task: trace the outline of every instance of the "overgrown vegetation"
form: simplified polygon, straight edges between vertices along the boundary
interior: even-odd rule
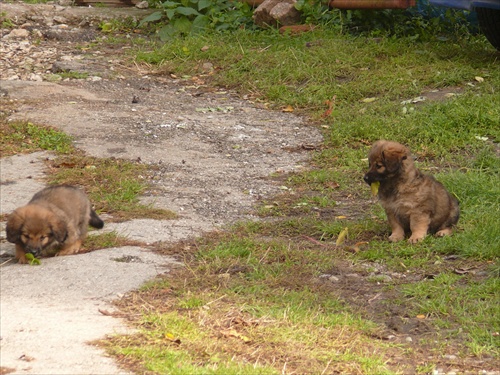
[[[278,34],[275,30],[260,31],[238,30],[231,32],[172,35],[160,43],[134,43],[137,63],[147,63],[158,75],[167,72],[180,76],[202,78],[205,85],[219,85],[235,89],[256,103],[277,110],[284,108],[305,116],[324,131],[324,146],[314,153],[310,170],[289,176],[274,176],[288,189],[256,207],[265,220],[238,224],[228,230],[190,242],[160,246],[157,250],[182,257],[187,265],[129,295],[118,304],[140,331],[133,335],[117,335],[101,343],[125,365],[139,372],[156,374],[325,373],[376,374],[449,372],[476,373],[481,370],[496,370],[500,348],[499,287],[500,190],[499,186],[500,78],[497,52],[480,36],[455,31],[430,18],[409,18],[402,12],[381,12],[377,24],[357,21],[364,13],[329,13],[313,6],[303,14],[319,25],[314,31],[296,36]],[[369,188],[362,180],[369,144],[382,137],[408,144],[415,154],[419,168],[437,176],[460,201],[462,215],[453,237],[427,239],[416,245],[386,242],[389,230],[382,208],[369,197]],[[135,195],[142,190],[132,182],[128,165],[120,164],[111,172],[102,166],[103,174],[93,172],[98,160],[64,161],[72,166],[63,179],[88,180],[92,186],[109,185],[122,196]],[[213,75],[202,74],[198,68],[208,61],[215,67]],[[104,210],[115,197],[95,193]],[[177,2],[171,20],[187,15]],[[167,17],[168,3],[159,19]],[[458,25],[448,15],[449,25]],[[298,2],[305,9],[310,3]],[[386,16],[391,27],[384,26]]]
[[[361,10],[351,10],[343,11],[329,7],[329,1],[321,1],[298,0],[295,5],[302,15],[302,21],[307,24],[319,25],[331,28],[341,32],[345,31],[357,35],[409,37],[414,40],[431,40],[437,37],[444,38],[443,34],[458,36],[463,36],[469,26],[467,17],[468,12],[453,9],[449,9],[445,12],[438,7],[433,7],[424,1],[420,1],[418,8],[406,10],[379,10],[375,11]],[[163,41],[169,40],[173,37],[204,33],[211,31],[222,32],[232,32],[242,29],[249,31],[254,31],[258,30],[252,19],[253,10],[247,2],[243,1],[213,0],[194,0],[166,1],[150,0],[150,6],[159,9],[140,21],[138,27],[155,24],[158,35]]]
[[[500,221],[498,140],[500,135],[500,78],[496,53],[482,36],[469,34],[464,12],[451,12],[431,18],[419,14],[409,19],[407,12],[325,12],[318,4],[298,1],[306,19],[318,25],[315,30],[298,36],[280,35],[274,30],[254,32],[244,28],[228,34],[208,32],[166,39],[160,44],[136,45],[136,61],[143,62],[160,74],[166,72],[207,84],[233,88],[260,105],[299,113],[324,130],[325,144],[314,155],[311,170],[288,176],[275,176],[287,189],[279,196],[269,198],[256,209],[270,222],[242,223],[225,233],[161,249],[168,254],[181,254],[187,266],[121,301],[121,308],[133,316],[140,333],[130,336],[117,336],[105,342],[109,351],[135,370],[156,373],[358,373],[363,374],[412,372],[429,373],[437,368],[476,371],[475,364],[499,359],[498,290]],[[362,181],[369,144],[382,137],[408,144],[415,154],[419,168],[438,177],[460,201],[462,214],[457,231],[451,238],[429,238],[417,245],[387,243],[389,229],[382,208],[370,199],[370,190]],[[198,68],[209,61],[217,73],[203,74]]]

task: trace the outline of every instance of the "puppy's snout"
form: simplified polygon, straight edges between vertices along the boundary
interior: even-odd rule
[[[367,184],[371,184],[373,181],[373,180],[369,174],[367,174],[369,173],[365,174],[363,178],[364,180]]]
[[[31,247],[26,249],[26,252],[31,254],[36,257],[40,256],[41,250],[40,248],[33,248]]]

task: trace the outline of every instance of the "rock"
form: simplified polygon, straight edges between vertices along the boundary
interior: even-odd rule
[[[3,38],[8,39],[18,39],[27,38],[29,35],[29,31],[25,29],[13,29],[13,30]]]
[[[206,63],[203,63],[201,68],[204,73],[208,73],[213,71],[214,69],[214,68],[213,64],[209,62],[204,62]]]
[[[279,25],[293,25],[299,23],[301,15],[299,11],[295,8],[293,2],[292,4],[288,3],[280,3],[271,9],[269,16],[276,20]]]
[[[292,25],[300,23],[301,14],[294,6],[297,0],[266,0],[255,9],[253,17],[255,24],[262,27],[282,25]]]
[[[147,9],[149,6],[148,2],[146,1],[142,1],[138,3],[134,6],[137,8],[142,9]]]
[[[54,16],[53,19],[54,22],[58,24],[67,24],[68,22],[68,21],[65,17],[61,16]]]
[[[40,75],[34,73],[30,73],[32,74],[29,74],[28,79],[30,81],[36,81],[40,82],[44,80],[43,79]]]
[[[58,61],[54,62],[51,69],[53,73],[67,72],[76,71],[80,71],[80,72],[85,70],[85,66],[83,64],[73,61]]]

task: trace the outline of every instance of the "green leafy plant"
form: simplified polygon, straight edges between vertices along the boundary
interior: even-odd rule
[[[25,255],[26,259],[28,260],[30,265],[40,265],[41,263],[40,259],[36,258],[33,254],[29,253],[28,253],[26,254]]]
[[[162,40],[166,40],[176,35],[185,35],[193,33],[198,33],[209,30],[223,31],[228,30],[233,30],[244,27],[253,27],[252,17],[252,8],[246,3],[237,1],[219,0],[183,0],[181,1],[166,1],[157,5],[159,10],[142,19],[138,26],[143,26],[148,23],[159,22],[161,26],[158,31],[159,36]]]

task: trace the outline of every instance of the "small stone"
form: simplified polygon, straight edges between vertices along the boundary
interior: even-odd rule
[[[356,273],[352,273],[344,275],[348,278],[360,278],[360,275]]]
[[[413,339],[411,337],[407,337],[406,336],[405,341],[409,343],[413,342]]]
[[[134,6],[137,8],[142,9],[147,9],[149,6],[148,2],[146,1],[142,1],[138,3]]]
[[[29,31],[25,29],[14,29],[8,34],[3,38],[10,39],[18,39],[27,38],[29,35]]]
[[[202,71],[206,73],[210,72],[214,70],[214,68],[213,64],[209,62],[204,62],[206,63],[203,63],[202,67]]]
[[[67,24],[68,22],[68,21],[65,17],[61,16],[54,16],[53,19],[54,22],[60,24]]]
[[[43,81],[43,78],[39,75],[34,73],[30,73],[32,74],[29,74],[28,79],[30,81],[35,81],[39,82]]]
[[[339,282],[341,280],[337,277],[332,275],[332,276],[329,277],[328,280],[335,283],[335,282]]]
[[[455,355],[447,355],[449,354],[445,355],[444,354],[443,358],[449,360],[456,360],[457,358],[457,356]]]

